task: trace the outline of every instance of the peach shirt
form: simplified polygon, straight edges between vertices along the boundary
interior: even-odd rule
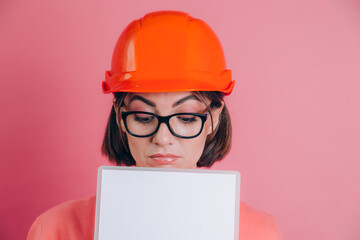
[[[36,218],[28,233],[27,240],[42,240],[46,239],[57,240],[85,240],[94,238],[94,227],[96,200],[95,196],[80,200],[66,202],[58,205],[50,209]],[[265,213],[254,210],[244,203],[240,202],[240,240],[282,240],[281,234],[279,233],[276,222],[273,217]]]

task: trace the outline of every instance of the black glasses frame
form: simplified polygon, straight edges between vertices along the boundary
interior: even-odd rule
[[[160,116],[156,114],[150,112],[138,111],[130,111],[126,112],[121,109],[121,118],[123,119],[125,127],[128,133],[133,136],[141,138],[153,136],[157,132],[160,127],[160,123],[165,123],[167,126],[170,132],[175,136],[180,138],[189,139],[194,138],[200,135],[203,129],[205,121],[207,120],[208,113],[203,114],[197,113],[178,113],[166,116]],[[178,115],[189,115],[196,116],[200,117],[200,118],[202,122],[201,128],[198,134],[191,136],[182,136],[175,133],[171,128],[169,122],[170,118]],[[126,118],[131,114],[148,114],[153,116],[157,118],[158,120],[158,124],[154,131],[152,133],[145,135],[138,135],[131,132],[128,128]]]

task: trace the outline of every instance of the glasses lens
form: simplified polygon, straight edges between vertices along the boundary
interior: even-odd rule
[[[171,117],[169,121],[170,126],[173,132],[180,136],[187,137],[191,137],[196,135],[199,134],[202,128],[202,121],[200,117],[189,114],[182,114],[180,115],[176,115]]]
[[[129,114],[126,119],[126,123],[129,131],[134,134],[140,136],[145,136],[150,134],[154,132],[158,124],[158,119],[154,116],[150,114],[142,113],[132,113],[134,114]]]

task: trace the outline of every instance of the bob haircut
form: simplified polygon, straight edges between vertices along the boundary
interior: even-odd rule
[[[130,152],[126,135],[119,126],[117,119],[121,119],[120,116],[116,116],[116,113],[115,108],[120,109],[123,105],[124,99],[127,93],[125,92],[114,92],[114,104],[111,110],[104,137],[101,150],[103,155],[108,157],[109,161],[117,165],[134,166],[136,163]],[[232,134],[230,115],[224,102],[224,106],[219,118],[219,123],[216,129],[211,132],[207,137],[202,155],[201,156],[197,163],[197,167],[211,167],[215,162],[223,159],[227,154],[231,148]],[[207,107],[208,111],[221,107],[221,103],[223,100],[224,94],[216,91],[200,91],[195,93]],[[210,99],[210,105],[206,104],[205,99]],[[213,121],[211,113],[210,115],[211,121]]]

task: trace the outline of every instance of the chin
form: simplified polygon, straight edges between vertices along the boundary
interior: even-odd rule
[[[153,167],[162,168],[167,168],[182,169],[195,169],[198,167],[196,166],[187,166],[172,164],[169,164],[165,165],[157,165]]]
[[[157,165],[153,167],[160,168],[182,168],[177,166],[176,166],[169,164],[167,165]]]

